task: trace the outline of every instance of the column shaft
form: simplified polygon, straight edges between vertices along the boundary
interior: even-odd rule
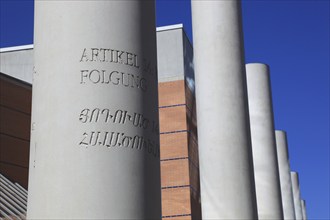
[[[154,1],[35,1],[35,71],[33,85],[32,130],[29,186],[28,211],[27,218],[32,219],[161,219],[159,143],[155,21]]]
[[[302,213],[303,219],[303,220],[307,220],[306,205],[306,204],[305,200],[301,200]]]
[[[286,220],[290,220],[295,219],[295,214],[294,203],[292,187],[290,171],[290,167],[288,150],[287,137],[285,132],[283,131],[275,130],[276,138],[277,152],[278,158],[279,172],[280,176],[281,190],[282,200],[284,219]]]
[[[296,220],[303,220],[303,216],[301,203],[300,199],[301,200],[300,192],[299,181],[298,173],[296,172],[291,172],[291,176],[292,186],[294,200],[295,212]]]
[[[251,145],[249,126],[244,61],[244,56],[240,5],[239,1],[192,1],[193,34],[194,38],[194,62],[196,77],[196,86],[198,133],[200,168],[202,214],[204,219],[257,219]]]
[[[254,169],[254,173],[256,188],[258,215],[260,219],[283,219],[283,213],[280,180],[279,174],[274,127],[274,119],[271,88],[270,82],[269,69],[267,65],[259,63],[246,64],[246,71],[248,98],[250,118],[253,159]]]
[[[276,147],[274,128],[274,120],[272,102],[271,87],[270,82],[269,69],[267,65],[258,63],[246,64],[247,85],[249,109],[251,132],[252,147],[254,168],[258,214],[259,219],[283,219],[283,210],[282,205],[280,185]]]

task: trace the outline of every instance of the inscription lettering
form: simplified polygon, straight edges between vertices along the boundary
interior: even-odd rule
[[[146,59],[128,51],[110,48],[83,48],[79,62],[84,66],[80,70],[80,74],[77,78],[81,85],[110,86],[122,87],[132,91],[128,94],[132,94],[133,90],[147,92],[148,88],[148,83],[153,80],[157,81],[157,67],[151,62]],[[147,131],[143,131],[142,134],[159,134],[159,128],[158,124],[150,120],[142,114],[121,109],[99,108],[84,108],[79,113],[79,121],[87,126],[90,123],[112,123],[117,125],[115,126],[107,126],[111,129],[116,128],[110,132],[109,130],[101,131],[95,128],[90,128],[95,130],[85,130],[80,139],[79,146],[84,147],[105,147],[110,149],[117,147],[124,149],[130,149],[143,150],[149,154],[159,158],[159,144],[149,139],[139,135],[131,136],[124,133],[116,131],[117,126],[130,126],[134,128],[142,129]],[[88,68],[82,63],[88,63]]]
[[[81,145],[87,146],[88,144],[88,142],[86,142],[86,139],[88,135],[85,131],[83,134],[83,138],[81,142],[78,144]]]
[[[79,145],[83,147],[90,147],[101,146],[109,148],[118,147],[127,148],[131,149],[144,150],[148,153],[158,158],[160,154],[159,149],[159,145],[155,143],[155,142],[138,135],[135,135],[134,137],[126,135],[125,133],[109,131],[92,131],[88,133],[88,132],[83,133],[82,138]]]
[[[109,123],[124,124],[129,123],[135,127],[146,129],[149,127],[150,121],[150,120],[143,115],[139,113],[133,112],[135,113],[129,113],[129,112],[125,110],[121,110],[109,111],[111,110],[106,108],[104,109],[96,108],[92,109],[84,108],[80,113],[79,117],[79,121],[83,123],[93,123],[102,122]],[[151,128],[154,133],[159,133],[159,126],[153,120],[152,124],[152,128]]]
[[[84,48],[83,51],[80,61],[81,62],[102,62],[117,63],[137,68],[141,68],[140,67],[138,63],[138,57],[136,54],[129,52],[126,51],[107,48]]]
[[[89,82],[93,84],[106,84],[121,85],[125,87],[137,88],[143,90],[141,91],[146,91],[147,89],[147,80],[139,75],[134,75],[134,74],[116,71],[112,71],[102,70],[92,69],[94,70],[81,70],[80,79],[80,84],[85,84]]]

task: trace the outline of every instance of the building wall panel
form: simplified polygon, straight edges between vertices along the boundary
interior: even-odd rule
[[[31,113],[31,109],[32,91],[31,86],[26,85],[17,81],[15,82],[12,80],[8,79],[4,77],[1,77],[0,84],[0,104],[9,108],[15,109],[15,110],[30,114]]]
[[[18,183],[27,189],[28,185],[29,150],[30,130],[31,113],[32,91],[31,85],[25,83],[0,73],[0,173],[12,181]]]
[[[195,108],[196,103],[195,100],[194,94],[192,90],[187,86],[187,83],[185,86],[185,96],[186,100],[185,102],[188,108],[191,110],[194,108]]]
[[[186,106],[184,105],[185,106],[180,106],[165,108],[160,108],[159,110],[160,124],[160,131],[161,133],[166,132],[171,132],[178,131],[187,130],[186,115]]]
[[[193,134],[192,136],[190,132],[188,139],[189,153],[189,158],[191,162],[192,160],[192,164],[193,163],[197,166],[199,166],[198,148],[197,141],[193,136]]]
[[[163,82],[158,84],[159,98],[159,106],[161,107],[166,106],[170,106],[180,104],[185,104],[186,100],[185,99],[185,85],[184,80],[176,80],[178,81]]]
[[[23,167],[28,168],[29,162],[29,142],[9,136],[1,134],[0,135],[0,162],[10,163],[11,164]]]
[[[161,183],[162,187],[166,187],[179,186],[189,185],[189,162],[188,158],[186,159],[182,159],[172,160],[162,161],[161,164]]]
[[[0,119],[1,117],[0,126],[0,133],[26,140],[30,140],[30,124],[31,116],[27,114],[16,111],[2,106],[0,106]]]
[[[187,132],[181,132],[177,133],[173,133],[165,134],[160,135],[160,145],[161,151],[160,149],[161,156],[161,160],[166,159],[173,158],[188,157],[188,151]]]
[[[165,216],[172,216],[186,214],[191,214],[190,195],[190,187],[183,187],[181,188],[173,188],[163,189],[162,192],[162,215]]]

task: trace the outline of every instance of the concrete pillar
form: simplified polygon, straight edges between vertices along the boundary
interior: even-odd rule
[[[154,1],[35,1],[35,69],[33,85],[32,128],[28,209],[27,218],[32,219],[161,219],[159,139],[158,116],[156,50]]]
[[[280,178],[281,188],[282,201],[284,218],[286,220],[293,220],[295,219],[295,215],[294,202],[292,188],[290,170],[289,156],[286,132],[284,131],[277,130],[275,131],[276,139],[277,153]]]
[[[271,86],[270,82],[269,69],[267,65],[258,63],[246,64],[247,85],[250,121],[253,158],[255,179],[258,214],[259,219],[283,219],[283,213],[278,166],[274,128],[274,120],[272,103]]]
[[[251,145],[249,126],[244,56],[240,5],[240,1],[192,1],[192,11],[194,46],[194,59],[196,82],[198,133],[200,168],[201,194],[202,213],[203,219],[257,219]]]
[[[303,215],[302,211],[300,191],[299,180],[298,173],[296,172],[292,172],[291,170],[291,178],[292,184],[293,196],[294,200],[295,212],[296,220],[303,220]]]
[[[306,204],[305,200],[301,200],[302,213],[303,219],[303,220],[307,220],[306,205]]]

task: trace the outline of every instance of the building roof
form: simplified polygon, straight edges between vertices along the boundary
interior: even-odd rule
[[[27,207],[27,202],[28,192],[21,186],[17,183],[12,182],[4,176],[0,174],[0,218],[9,219],[25,219]]]

